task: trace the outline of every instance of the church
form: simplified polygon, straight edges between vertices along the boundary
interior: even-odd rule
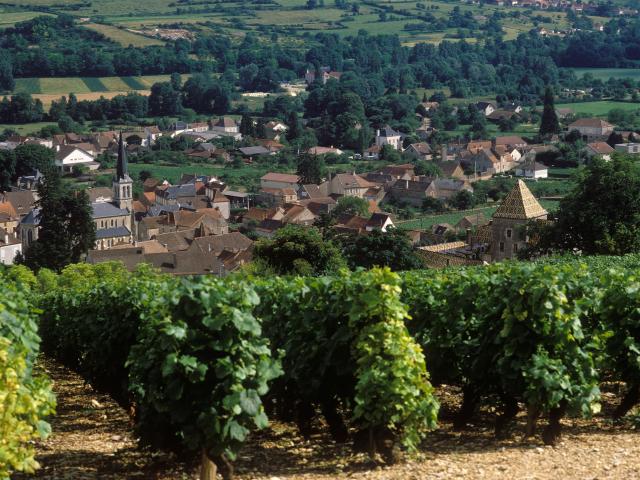
[[[92,217],[96,226],[96,242],[95,249],[104,250],[120,245],[127,245],[133,243],[132,221],[133,181],[128,173],[128,165],[124,140],[120,132],[116,172],[112,184],[113,196],[111,202],[92,202]]]
[[[94,248],[99,251],[122,245],[128,245],[133,243],[132,221],[132,195],[133,181],[129,175],[126,155],[125,144],[120,133],[116,174],[113,179],[112,186],[112,199],[91,202],[92,212],[92,218],[96,227],[96,242]],[[21,220],[19,228],[23,251],[27,249],[39,236],[40,222],[39,209],[35,208]]]

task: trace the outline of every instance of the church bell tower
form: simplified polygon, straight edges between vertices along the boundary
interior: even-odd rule
[[[118,154],[116,174],[113,180],[113,200],[115,205],[122,209],[132,210],[132,192],[133,182],[128,173],[128,164],[126,155],[125,144],[122,136],[122,132],[120,132],[118,150]]]

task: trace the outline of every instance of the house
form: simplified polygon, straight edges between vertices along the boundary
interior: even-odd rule
[[[412,180],[399,180],[394,183],[389,192],[390,194],[396,201],[404,203],[417,207],[421,207],[428,196],[427,190],[432,182],[428,180],[424,181]]]
[[[574,130],[578,131],[583,137],[591,138],[608,136],[614,131],[614,127],[615,126],[604,120],[596,118],[580,118],[567,126],[567,131],[570,132]]]
[[[328,80],[333,79],[339,81],[341,77],[342,73],[341,72],[331,71],[330,68],[331,67],[323,66],[317,71],[316,69],[307,69],[305,73],[305,80],[308,85],[312,84],[318,79],[322,82],[323,86]]]
[[[474,229],[482,225],[486,225],[488,222],[482,213],[478,213],[474,215],[469,215],[464,217],[458,221],[454,227],[456,231],[460,232],[464,232],[470,229]]]
[[[99,168],[99,164],[95,160],[94,156],[82,149],[71,145],[63,145],[58,147],[58,148],[55,154],[54,164],[63,172],[72,172],[74,168],[82,166],[87,168],[90,170],[96,170]]]
[[[386,125],[385,127],[376,131],[376,145],[382,147],[385,145],[389,145],[396,150],[402,151],[402,144],[403,134],[394,130],[390,126]]]
[[[310,155],[317,155],[315,156],[330,154],[341,155],[345,153],[338,148],[328,147],[316,146],[308,149],[306,153]]]
[[[389,228],[395,228],[395,226],[389,215],[384,213],[374,213],[369,219],[364,229],[368,232],[375,230],[379,230],[386,233]]]
[[[342,173],[334,175],[329,182],[329,190],[331,195],[352,196],[363,198],[369,188],[375,186],[375,185],[369,182],[359,175],[352,173]]]
[[[285,209],[283,217],[279,220],[284,224],[292,224],[309,226],[313,224],[316,220],[316,216],[311,210],[304,206],[300,205],[290,205]]]
[[[611,161],[611,154],[616,151],[608,143],[602,141],[596,142],[588,143],[585,147],[584,151],[588,158],[592,158],[597,156],[607,161]]]
[[[296,175],[281,173],[270,172],[261,177],[260,181],[261,185],[261,188],[272,188],[281,189],[286,188],[293,189],[297,191],[301,178]]]
[[[405,149],[404,154],[416,160],[432,160],[433,156],[432,151],[428,143],[422,142],[416,143],[410,145]]]
[[[524,163],[515,168],[515,172],[516,176],[533,179],[548,178],[548,168],[544,165],[533,160]]]
[[[548,213],[539,203],[522,180],[518,180],[516,184],[492,216],[491,229],[491,243],[489,251],[491,261],[499,261],[517,257],[519,251],[526,247],[528,240],[526,226],[531,221],[546,220]]]
[[[242,154],[244,156],[250,158],[258,156],[262,156],[273,155],[276,153],[261,145],[258,146],[242,147],[238,149]]]
[[[14,232],[9,232],[3,228],[0,228],[0,264],[9,265],[13,264],[16,256],[22,253],[22,244]]]
[[[389,175],[396,179],[407,179],[411,180],[415,175],[415,165],[411,164],[403,164],[399,165],[388,165],[383,168],[381,172],[384,175]]]
[[[475,104],[477,110],[483,114],[483,115],[488,116],[498,108],[494,102],[480,101]]]
[[[7,232],[12,233],[16,231],[20,222],[20,218],[18,215],[18,213],[9,200],[3,195],[0,199],[0,228]]]
[[[510,147],[515,149],[522,148],[526,148],[528,144],[526,141],[519,136],[497,136],[494,141],[495,147],[503,147],[507,148]]]
[[[289,129],[284,123],[277,121],[270,121],[265,124],[265,128],[267,136],[267,138],[275,140],[279,140],[279,137]]]
[[[345,214],[341,215],[337,218],[336,223],[333,227],[335,231],[343,233],[362,234],[376,230],[380,230],[386,233],[389,228],[395,228],[395,227],[389,215],[381,213],[375,213],[368,219],[357,215]]]
[[[455,178],[463,180],[466,179],[466,176],[460,162],[452,161],[446,161],[442,162],[437,162],[436,165],[442,173],[442,177],[447,178]]]
[[[32,190],[13,190],[8,192],[0,193],[0,202],[9,202],[18,217],[22,218],[28,214],[34,207],[36,202],[36,196]]]
[[[487,149],[492,149],[493,145],[492,141],[488,140],[474,140],[476,141],[471,141],[467,144],[466,149],[470,154],[476,154],[481,151]],[[444,156],[443,159],[444,161]]]
[[[239,126],[235,120],[229,117],[220,117],[217,121],[212,123],[210,130],[220,133],[229,134],[239,134]]]
[[[467,181],[455,179],[441,179],[437,178],[430,183],[425,192],[427,196],[441,200],[447,200],[462,191],[467,191],[473,194],[473,189]]]
[[[507,110],[494,110],[486,116],[487,120],[492,121],[490,122],[499,124],[503,120],[510,120],[519,115],[515,112]]]
[[[620,144],[616,144],[615,147],[615,151],[627,154],[638,155],[640,155],[640,143],[624,143]]]
[[[363,157],[365,160],[375,160],[379,159],[380,151],[381,153],[382,147],[379,145],[373,145],[370,147],[364,152]]]
[[[258,200],[263,203],[269,206],[289,204],[295,202],[299,196],[294,188],[261,188],[258,194]]]
[[[100,202],[104,203],[105,202],[111,202],[113,198],[113,189],[106,187],[93,187],[95,188],[90,188],[86,190],[87,194],[91,203]]]

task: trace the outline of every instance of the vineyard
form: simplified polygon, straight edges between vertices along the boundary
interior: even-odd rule
[[[217,278],[179,278],[164,276],[145,268],[129,274],[120,264],[72,265],[58,275],[44,269],[36,276],[19,266],[1,272],[4,289],[0,299],[0,410],[0,478],[36,468],[32,440],[50,435],[47,420],[56,407],[48,381],[33,374],[32,368],[39,349],[76,371],[98,391],[105,392],[129,410],[141,442],[154,449],[169,450],[184,457],[201,459],[201,478],[232,477],[234,461],[251,432],[266,428],[270,419],[295,423],[302,437],[311,439],[312,425],[322,424],[336,443],[349,445],[383,464],[396,464],[420,449],[439,418],[439,400],[434,386],[451,385],[463,391],[463,401],[453,416],[454,427],[464,429],[487,404],[495,414],[494,427],[497,437],[513,426],[520,409],[526,414],[523,436],[539,436],[549,446],[559,443],[562,418],[588,418],[600,411],[602,383],[623,385],[613,417],[620,420],[640,402],[640,280],[636,274],[640,256],[583,259],[563,258],[531,263],[502,263],[480,268],[414,271],[398,274],[382,269],[341,273],[336,277]]]

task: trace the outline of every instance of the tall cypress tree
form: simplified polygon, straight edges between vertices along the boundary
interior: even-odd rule
[[[551,88],[547,87],[545,91],[544,100],[544,105],[539,134],[542,136],[559,133],[561,130],[555,109],[553,92]]]
[[[56,169],[52,169],[46,172],[44,181],[38,186],[39,199],[37,205],[39,209],[40,228],[38,238],[27,250],[24,257],[24,263],[34,269],[47,268],[58,271],[68,264],[79,262],[82,258],[95,243],[96,235],[95,225],[92,218],[92,210],[88,195],[85,191],[72,191],[64,186],[60,175]]]
[[[286,135],[287,140],[291,141],[296,139],[300,137],[302,133],[302,126],[296,112],[292,111],[289,117],[288,122],[288,129]]]
[[[253,119],[246,113],[242,115],[239,129],[241,134],[245,136],[254,137],[256,136],[256,131]]]

